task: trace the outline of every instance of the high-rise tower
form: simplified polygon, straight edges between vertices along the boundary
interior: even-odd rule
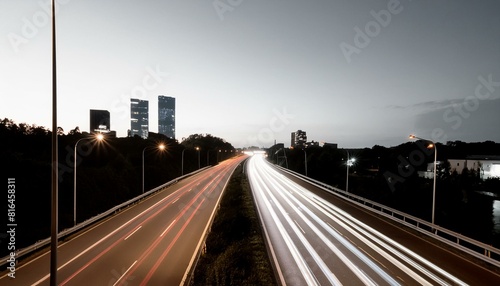
[[[170,138],[175,139],[175,98],[161,95],[158,98],[158,133],[162,134]]]
[[[149,131],[149,127],[148,120],[149,122],[148,104],[148,100],[143,100],[131,98],[131,127],[130,136],[134,136],[137,135],[147,140]]]

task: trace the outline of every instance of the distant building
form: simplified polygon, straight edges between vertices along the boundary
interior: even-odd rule
[[[473,156],[468,156],[464,159],[449,159],[448,161],[450,165],[450,173],[455,171],[460,175],[466,167],[470,171],[478,172],[481,179],[486,179],[495,177],[500,178],[500,156],[483,156],[471,155]],[[419,176],[424,178],[433,179],[434,167],[434,162],[428,163],[426,171],[419,171]],[[443,168],[439,166],[444,162],[437,161],[437,171]]]
[[[481,179],[486,179],[496,177],[500,178],[500,156],[487,156],[471,155],[473,156],[468,156],[464,159],[449,159],[448,161],[450,164],[450,172],[456,171],[460,175],[465,167],[469,170],[473,170],[479,173]]]
[[[291,135],[291,147],[296,148],[302,148],[306,147],[307,137],[306,132],[301,130],[297,130],[296,132],[292,132]]]
[[[329,148],[338,149],[338,145],[339,144],[335,143],[322,142],[322,144],[320,144],[320,146]]]
[[[148,100],[143,100],[131,98],[131,124],[130,137],[137,135],[145,139],[149,138],[148,137],[149,129],[149,123]]]
[[[319,142],[313,140],[310,142],[308,142],[305,144],[307,148],[315,146],[319,146]]]
[[[162,134],[170,138],[175,139],[175,98],[166,96],[159,95],[158,98],[158,133]]]
[[[94,133],[109,133],[110,131],[110,112],[106,110],[97,110],[91,109],[90,112],[90,128],[89,130],[91,134]]]

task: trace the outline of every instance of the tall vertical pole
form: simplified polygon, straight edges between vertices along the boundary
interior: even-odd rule
[[[200,162],[200,150],[201,149],[197,148],[198,154],[198,169],[202,168],[201,167]]]
[[[144,156],[145,150],[149,147],[145,147],[143,150],[142,155],[142,193],[144,194],[145,189],[144,184],[144,179],[145,181],[144,176],[145,178],[144,173],[144,167],[145,169],[144,162]]]
[[[348,192],[348,186],[349,170],[349,154],[348,150],[346,150],[347,154],[347,159],[346,164],[347,168],[345,169],[347,169],[346,178],[346,192]]]
[[[308,174],[307,169],[307,155],[306,150],[302,150],[304,151],[304,156],[305,156],[304,160],[305,164],[305,176],[309,175]]]
[[[76,186],[77,174],[76,176],[77,168],[77,146],[80,140],[84,139],[82,138],[76,142],[74,150],[74,203],[74,211],[73,209],[74,215],[74,226],[76,226],[76,202],[77,204],[76,195]]]
[[[184,160],[184,153],[185,149],[183,149],[181,156],[181,176],[183,176]]]
[[[436,179],[437,159],[437,145],[433,142],[435,154],[434,155],[434,173],[433,190],[433,194],[432,213],[432,223],[434,226],[435,220],[435,207],[436,189]]]
[[[58,144],[57,131],[58,133],[57,114],[57,83],[56,60],[56,28],[55,13],[55,0],[52,0],[52,87],[53,91],[52,102],[52,187],[51,202],[52,206],[51,219],[51,251],[50,274],[50,286],[57,286],[57,261],[58,231]]]

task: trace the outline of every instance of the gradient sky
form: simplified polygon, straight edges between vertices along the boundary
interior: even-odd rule
[[[105,109],[111,112],[111,128],[124,137],[130,127],[130,96],[150,101],[150,131],[157,132],[157,95],[176,97],[177,140],[195,133],[208,133],[225,139],[237,147],[253,145],[269,147],[275,140],[289,145],[291,132],[299,129],[306,130],[309,140],[335,142],[341,147],[371,147],[376,144],[389,147],[405,143],[410,132],[435,141],[459,140],[470,142],[490,140],[500,142],[500,2],[495,0],[422,1],[284,0],[263,1],[257,0],[176,1],[144,0],[61,0],[57,16],[59,124],[66,132],[76,127],[89,131],[89,109]],[[46,10],[50,0],[0,0],[0,118],[10,118],[16,122],[51,127],[51,31]]]

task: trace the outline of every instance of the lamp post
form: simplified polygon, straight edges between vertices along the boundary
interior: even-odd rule
[[[435,206],[436,186],[436,179],[437,159],[437,147],[435,143],[431,140],[421,138],[412,134],[408,137],[411,139],[417,139],[429,142],[431,143],[426,147],[429,148],[434,148],[434,156],[433,185],[433,190],[432,209],[432,216],[431,221],[433,225],[435,222]]]
[[[157,146],[148,146],[143,149],[142,156],[142,192],[144,195],[144,184],[145,180],[144,171],[144,158],[145,150],[149,148],[153,148],[155,147],[162,151],[166,148],[164,144],[160,144]]]
[[[198,169],[202,168],[201,167],[200,162],[200,148],[198,147],[194,148],[198,151]]]
[[[287,170],[288,169],[288,165],[285,149],[284,148],[280,148],[283,150],[286,166]]]
[[[305,157],[304,161],[305,163],[305,176],[307,177],[308,174],[307,169],[307,154],[305,149],[303,149]]]
[[[81,138],[75,143],[74,152],[74,225],[76,225],[76,207],[77,201],[76,197],[77,183],[77,146],[80,141],[85,140],[90,140],[95,138]],[[102,141],[104,137],[103,138],[103,134],[100,133],[96,135],[95,139],[98,141]]]
[[[355,160],[355,158],[350,159],[349,157],[349,153],[347,149],[346,150],[347,155],[346,168],[346,192],[348,192],[348,186],[349,170],[349,166],[352,165],[352,164]]]
[[[184,162],[183,164],[184,160],[184,151],[187,149],[183,149],[182,151],[181,160],[181,176],[183,176],[183,170]]]
[[[346,167],[346,192],[348,192],[348,185],[349,169],[349,154],[348,150],[346,150],[347,154]]]

